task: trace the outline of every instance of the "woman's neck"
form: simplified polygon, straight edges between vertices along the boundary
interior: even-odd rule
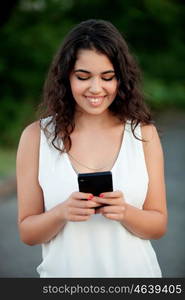
[[[114,117],[110,111],[106,111],[103,113],[98,115],[94,115],[81,112],[76,112],[75,119],[75,128],[78,130],[87,130],[92,129],[93,131],[96,130],[102,129],[109,128],[116,124],[118,124],[119,121],[115,116]]]

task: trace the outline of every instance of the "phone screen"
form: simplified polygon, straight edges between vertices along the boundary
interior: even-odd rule
[[[113,184],[112,175],[111,171],[107,171],[105,172],[84,173],[79,173],[78,176],[78,180],[79,190],[80,192],[91,193],[95,196],[99,196],[101,193],[105,192],[109,192],[113,191]]]

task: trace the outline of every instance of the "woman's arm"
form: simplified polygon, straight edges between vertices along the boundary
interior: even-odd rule
[[[18,207],[18,223],[20,235],[22,241],[27,244],[32,245],[46,241],[50,239],[61,229],[64,224],[61,220],[57,215],[56,210],[54,209],[44,214],[44,208],[43,193],[38,181],[39,150],[40,140],[40,129],[39,122],[35,122],[28,126],[23,132],[21,136],[18,148],[16,165],[17,185]]]
[[[144,140],[147,140],[143,144],[144,154],[149,177],[149,182],[147,194],[143,207],[143,209],[139,209],[129,204],[124,201],[124,193],[117,191],[118,192],[104,193],[104,198],[98,198],[95,200],[99,203],[103,203],[112,204],[112,205],[103,207],[97,211],[101,212],[106,217],[115,220],[120,221],[129,231],[138,236],[145,239],[156,239],[161,237],[166,232],[167,224],[167,215],[166,198],[164,174],[164,170],[163,153],[159,137],[156,128],[152,125],[147,125],[142,127],[142,135]]]
[[[96,203],[89,201],[79,200],[84,198],[88,198],[90,194],[78,193],[80,192],[72,193],[71,195],[67,200],[59,204],[48,211],[44,212],[44,202],[42,190],[39,184],[38,179],[39,154],[40,136],[40,129],[39,122],[35,122],[28,126],[23,132],[21,136],[18,148],[16,165],[17,185],[18,209],[18,223],[21,240],[28,245],[34,245],[49,241],[62,229],[67,221],[85,221],[95,212],[93,207],[98,205]]]
[[[167,216],[166,195],[165,184],[164,169],[164,165],[163,152],[161,144],[156,128],[152,125],[142,126],[142,135],[145,141],[147,142],[143,142],[143,147],[147,169],[148,170],[149,180],[147,195],[143,206],[143,210],[139,210],[132,206],[127,205],[127,210],[126,208],[123,224],[134,233],[143,238],[151,238],[155,239],[159,238],[164,235],[167,229]]]

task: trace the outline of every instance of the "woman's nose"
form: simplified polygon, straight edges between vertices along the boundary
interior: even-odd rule
[[[97,78],[95,78],[91,80],[89,90],[90,92],[96,94],[100,93],[102,89],[101,85],[101,81]]]

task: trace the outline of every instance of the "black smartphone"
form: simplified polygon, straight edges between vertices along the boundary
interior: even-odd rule
[[[113,191],[113,184],[112,175],[111,171],[105,171],[107,172],[103,172],[85,173],[79,173],[78,176],[78,180],[79,190],[80,192],[91,193],[95,196],[99,196],[102,192],[109,192]]]

